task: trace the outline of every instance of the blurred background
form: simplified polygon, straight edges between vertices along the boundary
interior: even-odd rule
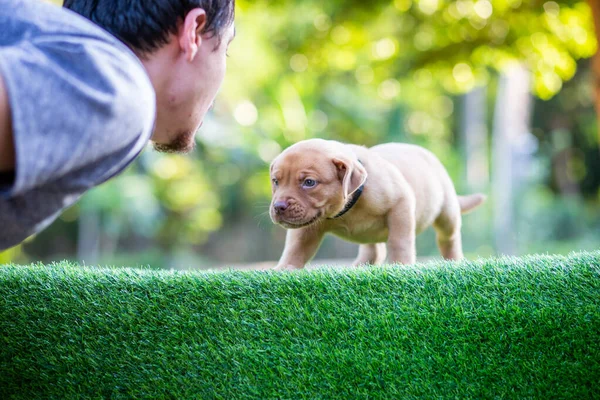
[[[504,254],[559,253],[600,248],[600,151],[594,97],[593,57],[597,49],[591,2],[520,0],[398,0],[392,1],[236,0],[236,38],[230,46],[227,77],[213,110],[197,136],[197,150],[189,155],[161,155],[148,148],[123,175],[89,192],[49,228],[18,247],[0,254],[0,262],[48,262],[66,259],[84,264],[147,266],[158,268],[218,268],[277,260],[283,250],[285,231],[269,220],[270,183],[267,165],[282,149],[300,140],[317,137],[367,145],[396,141],[418,144],[432,150],[447,168],[460,194],[478,191],[488,194],[488,203],[462,219],[465,256],[475,258]],[[358,246],[328,236],[315,259],[353,259]],[[438,257],[432,230],[418,236],[418,257]]]

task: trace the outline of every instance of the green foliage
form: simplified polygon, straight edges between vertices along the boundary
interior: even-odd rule
[[[390,266],[350,269],[322,269],[298,273],[242,272],[209,273],[87,268],[66,264],[0,267],[0,397],[17,399],[48,398],[538,398],[598,398],[600,391],[600,252],[555,256],[492,259],[458,263],[441,262],[412,266]]]
[[[577,59],[592,56],[596,46],[589,6],[584,2],[486,1],[398,0],[394,2],[345,2],[289,1],[271,2],[242,0],[237,2],[236,37],[230,48],[229,68],[216,116],[221,126],[204,128],[198,135],[203,147],[203,160],[195,160],[195,167],[203,170],[214,183],[215,196],[224,200],[220,209],[226,221],[232,217],[226,206],[229,201],[232,207],[268,200],[270,191],[266,171],[267,164],[283,148],[299,140],[317,136],[368,145],[389,141],[407,141],[423,145],[435,152],[450,169],[455,179],[459,176],[461,165],[453,145],[456,119],[454,100],[451,96],[491,82],[496,72],[516,62],[524,62],[534,74],[534,91],[542,98],[552,97],[575,72]],[[243,188],[221,183],[223,164],[234,168],[236,180]],[[173,218],[174,225],[185,223],[185,218]],[[212,152],[221,153],[222,157],[210,158]],[[238,126],[230,123],[232,114]]]
[[[424,145],[436,153],[447,166],[457,155],[452,147],[457,120],[452,95],[466,92],[475,86],[493,83],[497,71],[505,70],[515,63],[524,63],[534,75],[534,92],[543,99],[553,96],[561,89],[563,82],[573,77],[579,59],[589,57],[595,52],[596,44],[590,10],[585,1],[547,2],[512,0],[445,1],[441,0],[353,2],[287,1],[271,2],[242,0],[237,3],[237,37],[231,47],[230,66],[223,93],[228,107],[220,111],[228,116],[232,113],[242,128],[234,140],[245,145],[267,163],[282,148],[302,139],[315,136],[369,145],[390,141],[406,141]],[[451,174],[456,178],[460,170],[452,169]]]

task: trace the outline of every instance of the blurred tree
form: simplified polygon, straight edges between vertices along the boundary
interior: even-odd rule
[[[594,75],[593,78],[593,82],[594,88],[596,113],[598,121],[598,130],[599,144],[600,142],[600,50],[599,48],[593,58],[592,70]],[[596,34],[597,42],[600,42],[600,5],[597,0],[588,0],[590,7],[592,11]]]

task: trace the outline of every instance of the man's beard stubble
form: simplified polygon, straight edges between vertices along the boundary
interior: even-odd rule
[[[156,151],[164,153],[177,153],[181,154],[188,153],[194,150],[195,146],[195,132],[191,131],[182,131],[177,134],[169,143],[159,143],[153,142],[153,146]]]

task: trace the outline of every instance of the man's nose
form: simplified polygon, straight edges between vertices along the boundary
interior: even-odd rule
[[[285,200],[277,200],[273,205],[274,210],[279,214],[283,213],[289,206],[289,202]]]

